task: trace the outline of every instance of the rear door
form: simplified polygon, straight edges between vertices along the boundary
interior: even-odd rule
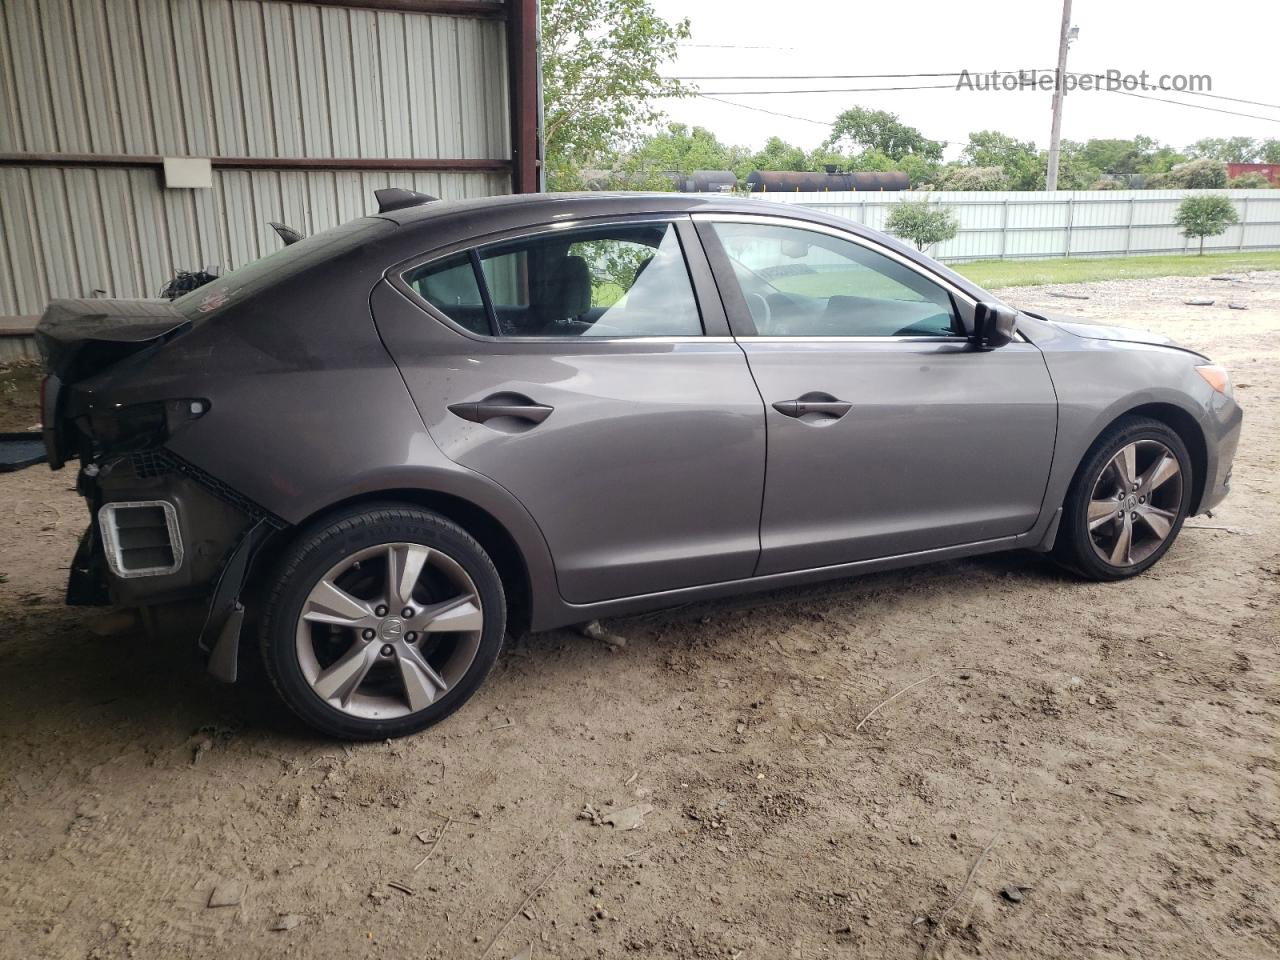
[[[731,337],[702,251],[687,217],[550,225],[408,266],[374,294],[375,318],[435,441],[450,458],[500,483],[526,506],[548,539],[564,599],[584,603],[750,576],[756,564],[765,449],[763,407],[741,350]]]
[[[973,350],[963,336],[957,308],[964,294],[891,251],[835,228],[772,216],[695,217],[724,296],[725,305],[765,404],[768,441],[766,486],[762,512],[760,575],[891,556],[1012,536],[1028,531],[1039,516],[1055,440],[1057,401],[1042,355],[1033,344],[1020,340],[990,352]]]

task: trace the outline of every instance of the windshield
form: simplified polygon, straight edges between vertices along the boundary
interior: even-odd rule
[[[367,242],[380,233],[394,228],[394,224],[379,218],[368,217],[356,219],[305,238],[233,270],[217,279],[194,290],[173,301],[173,307],[192,320],[207,319],[226,307],[239,302],[286,277],[304,270]]]

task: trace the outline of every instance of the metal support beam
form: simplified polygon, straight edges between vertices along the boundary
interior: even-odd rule
[[[538,53],[539,13],[538,0],[505,0],[508,10],[507,37],[512,156],[512,193],[539,193],[541,166],[540,133],[540,75]]]
[[[504,4],[490,0],[289,0],[294,3],[301,3],[317,6],[352,7],[388,11],[500,19],[507,15]]]
[[[511,167],[510,161],[503,159],[398,158],[246,157],[211,157],[210,164],[216,168],[268,170],[423,171],[452,172],[504,172]],[[38,153],[0,153],[0,166],[63,167],[138,167],[161,166],[164,157],[149,155],[117,155]]]

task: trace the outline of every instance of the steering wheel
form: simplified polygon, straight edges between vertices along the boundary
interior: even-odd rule
[[[744,294],[745,301],[758,333],[764,335],[772,334],[772,309],[766,297],[758,293],[749,292]]]

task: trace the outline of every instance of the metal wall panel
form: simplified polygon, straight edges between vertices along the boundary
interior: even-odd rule
[[[90,297],[98,290],[111,297],[154,297],[178,269],[196,270],[213,264],[229,270],[280,248],[280,241],[267,222],[285,222],[309,234],[375,211],[373,190],[395,184],[448,199],[488,196],[510,191],[507,174],[214,169],[212,190],[163,190],[160,171],[146,168],[112,168],[0,167],[0,316],[38,315],[51,298]]]
[[[181,156],[503,158],[510,156],[505,25],[501,20],[315,6],[272,0],[5,0],[0,7],[0,149],[5,152],[58,152]]]
[[[505,25],[502,20],[312,5],[281,0],[0,0],[0,152],[204,157],[506,159],[511,153]],[[280,247],[267,221],[277,219],[310,234],[372,211],[375,187],[406,186],[448,199],[508,193],[511,179],[506,173],[456,173],[214,169],[212,189],[165,190],[159,169],[32,166],[0,166],[0,315],[36,315],[51,298],[93,296],[96,290],[117,297],[155,296],[176,270],[239,266]]]

